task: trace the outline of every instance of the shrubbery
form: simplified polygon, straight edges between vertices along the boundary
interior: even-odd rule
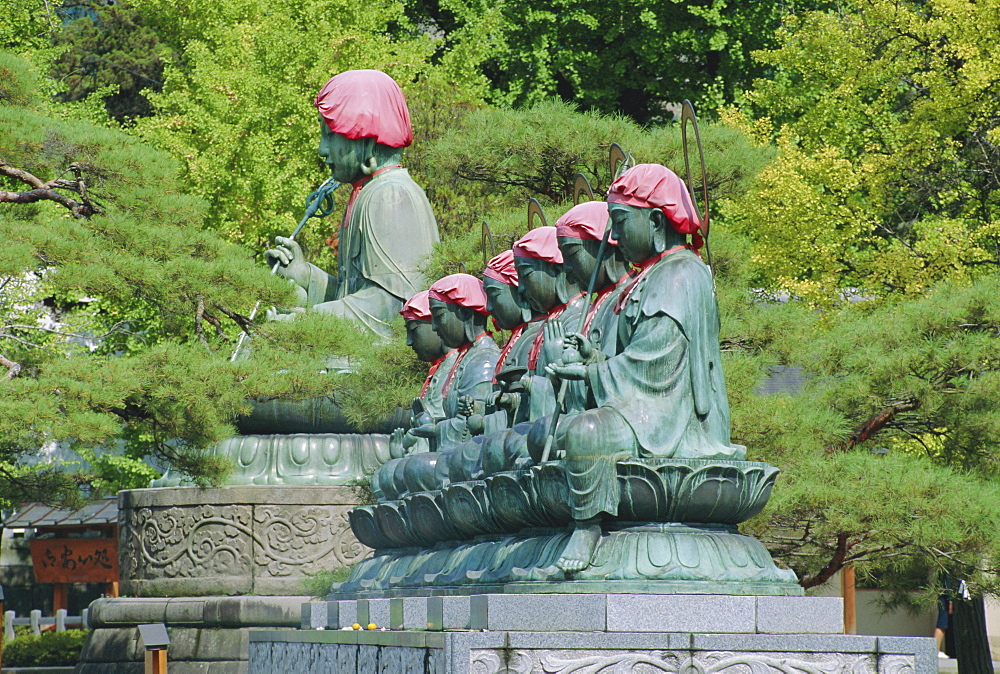
[[[21,635],[3,646],[3,664],[7,667],[29,667],[68,666],[77,664],[87,633],[85,630],[68,630],[61,632],[44,632],[40,635]]]

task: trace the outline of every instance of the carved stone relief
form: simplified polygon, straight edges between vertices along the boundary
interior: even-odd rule
[[[876,656],[868,654],[824,653],[773,653],[697,652],[693,654],[684,651],[548,650],[517,649],[513,651],[491,650],[475,650],[470,652],[470,671],[476,674],[524,673],[569,674],[616,674],[620,672],[690,674],[798,674],[873,674],[884,672],[906,672],[906,669],[876,670]],[[900,656],[907,659],[912,667],[913,656]]]
[[[270,487],[244,487],[234,491],[188,488],[204,495],[201,500],[207,502],[157,506],[155,498],[143,507],[123,507],[120,511],[119,528],[121,577],[124,593],[139,596],[196,596],[235,593],[250,593],[271,595],[304,594],[301,579],[318,572],[349,565],[369,555],[371,551],[356,540],[347,522],[347,513],[353,504],[343,496],[350,491],[333,488],[308,488],[298,496],[312,495],[312,499],[292,499]],[[312,500],[316,503],[287,503],[291,500]],[[172,490],[146,490],[163,493],[164,500]]]

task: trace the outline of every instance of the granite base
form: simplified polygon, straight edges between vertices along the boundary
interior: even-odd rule
[[[312,672],[383,672],[387,674],[494,674],[608,672],[665,672],[681,674],[742,674],[789,673],[828,674],[847,672],[854,674],[923,674],[937,671],[937,658],[933,638],[872,637],[837,635],[797,635],[653,633],[539,632],[501,631],[472,632],[382,631],[317,631],[268,630],[251,633],[249,645],[249,673],[268,674],[277,671]]]
[[[392,673],[458,674],[608,672],[671,672],[685,674],[792,674],[923,674],[937,671],[938,658],[933,638],[843,635],[843,602],[839,597],[622,594],[483,594],[306,602],[303,606],[301,630],[262,630],[249,635],[249,672],[275,672],[279,666],[295,672],[370,671]],[[374,630],[353,630],[353,623],[376,625]]]

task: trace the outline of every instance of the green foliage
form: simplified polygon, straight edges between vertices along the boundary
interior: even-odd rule
[[[433,183],[467,181],[483,184],[485,193],[497,195],[514,195],[523,202],[525,196],[543,197],[559,203],[571,197],[575,173],[581,172],[588,177],[596,193],[603,194],[611,182],[608,153],[611,142],[617,142],[640,163],[661,163],[684,175],[683,148],[679,125],[646,129],[621,116],[577,112],[572,105],[550,98],[527,109],[496,108],[479,110],[466,115],[457,126],[428,150],[435,170]],[[771,149],[753,146],[739,130],[718,124],[703,124],[701,131],[709,173],[708,182],[714,198],[730,198],[743,192],[754,175],[773,155]],[[691,139],[693,165],[698,166],[697,152]]]
[[[5,3],[4,10],[0,15],[0,51],[15,51],[22,53],[47,52],[51,48],[50,35],[59,24],[59,19],[53,12],[51,5],[43,0],[9,0]]]
[[[152,114],[150,103],[142,93],[145,88],[155,92],[161,89],[165,61],[175,61],[178,57],[160,42],[155,32],[137,11],[123,4],[95,8],[93,17],[89,16],[71,21],[55,34],[54,44],[65,48],[53,65],[51,75],[60,80],[65,88],[60,95],[61,100],[78,101],[110,86],[112,93],[102,97],[109,116],[119,122],[133,118]]]
[[[0,105],[5,105],[27,107],[32,106],[38,99],[39,78],[31,69],[30,65],[23,59],[7,52],[0,52]]]
[[[496,103],[531,106],[554,94],[588,109],[623,113],[642,123],[673,119],[670,107],[689,97],[706,111],[737,99],[752,80],[765,74],[765,67],[751,59],[751,52],[774,45],[774,32],[784,16],[804,3],[731,3],[720,0],[613,2],[571,2],[556,0],[541,3],[514,0],[492,3],[470,1],[409,0],[408,13],[418,23],[438,28],[445,36],[438,49],[442,53],[478,44],[489,51],[481,67],[493,86],[489,97]]]
[[[760,183],[732,213],[753,241],[763,284],[823,303],[835,302],[838,289],[854,288],[867,295],[922,293],[942,278],[974,278],[995,271],[1000,243],[996,230],[998,154],[994,143],[1000,138],[997,67],[991,53],[996,34],[982,27],[995,25],[993,6],[945,2],[917,3],[878,0],[844,3],[837,13],[812,12],[787,20],[779,35],[779,48],[757,54],[774,72],[773,79],[756,81],[744,113],[764,116],[779,144],[779,159],[760,175]]]
[[[17,636],[14,640],[5,643],[3,649],[3,661],[6,667],[45,667],[74,666],[78,661],[88,632],[84,630],[66,630],[62,632],[44,632],[38,636],[30,634]]]
[[[114,494],[123,489],[135,489],[148,487],[151,480],[163,474],[145,461],[141,444],[131,444],[121,453],[114,453],[110,451],[98,452],[90,448],[76,447],[76,453],[88,464],[89,470],[95,475],[91,481],[92,488],[96,493]]]
[[[443,238],[426,268],[429,279],[460,270],[459,264],[475,274],[483,268],[482,223],[485,219],[497,239],[497,252],[508,247],[509,237],[518,238],[528,230],[525,206],[529,196],[539,199],[550,225],[572,205],[573,184],[577,173],[585,174],[600,199],[610,185],[609,146],[616,141],[639,163],[659,162],[684,175],[683,149],[679,126],[645,129],[621,116],[578,112],[569,104],[550,99],[528,109],[486,108],[467,112],[425,149],[427,191],[436,211]],[[708,171],[707,180],[714,205],[744,196],[756,174],[775,154],[770,148],[753,144],[745,133],[732,126],[715,123],[702,124],[703,143]],[[695,172],[698,166],[697,150],[689,137]],[[487,259],[494,250],[487,245]]]
[[[301,580],[305,592],[310,596],[320,599],[324,598],[330,593],[332,584],[342,582],[346,580],[350,574],[353,566],[346,566],[335,569],[320,571]]]
[[[725,298],[723,332],[734,441],[747,445],[751,459],[766,460],[784,471],[767,510],[745,529],[765,540],[772,552],[810,585],[847,562],[891,590],[911,581],[914,559],[969,580],[980,591],[997,591],[992,575],[1000,547],[994,531],[998,520],[996,474],[1000,429],[994,405],[1000,393],[1000,372],[997,361],[1000,278],[988,277],[969,285],[944,282],[925,297],[887,302],[858,302],[845,309],[819,314],[802,302],[761,303],[751,293],[726,290],[720,277],[720,297]],[[777,365],[791,366],[803,374],[802,389],[762,396],[758,382]],[[936,590],[929,575],[924,588],[929,597]],[[721,244],[716,255],[724,261],[729,249]]]
[[[362,428],[371,428],[392,415],[398,407],[409,407],[412,399],[420,393],[420,386],[427,371],[427,364],[417,360],[415,354],[405,343],[405,330],[402,317],[392,323],[393,336],[382,343],[368,343],[351,355],[356,368],[344,377],[344,390],[342,408],[348,419]]]

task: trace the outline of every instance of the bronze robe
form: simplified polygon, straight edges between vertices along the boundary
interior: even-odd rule
[[[396,316],[406,298],[426,288],[427,283],[419,268],[425,257],[429,255],[439,236],[435,217],[424,192],[410,177],[406,169],[394,168],[374,176],[361,190],[351,208],[349,220],[341,230],[338,257],[338,276],[331,276],[313,265],[309,285],[306,289],[308,306],[317,311],[330,313],[359,322],[375,334],[388,335],[388,325]]]

